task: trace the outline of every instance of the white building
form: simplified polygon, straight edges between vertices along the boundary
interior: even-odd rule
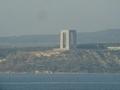
[[[60,48],[66,50],[75,49],[76,47],[77,42],[76,38],[77,40],[77,35],[75,30],[65,30],[61,32],[60,35]]]
[[[111,47],[107,47],[108,50],[114,50],[115,51],[120,50],[120,47],[119,46],[113,47],[115,46]]]

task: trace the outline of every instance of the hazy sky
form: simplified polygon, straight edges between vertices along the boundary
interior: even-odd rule
[[[85,32],[89,31],[89,32],[93,31],[97,31],[114,28],[120,28],[120,0],[0,0],[0,36],[20,35],[27,34],[54,34],[59,32],[63,29],[75,29],[81,32]]]

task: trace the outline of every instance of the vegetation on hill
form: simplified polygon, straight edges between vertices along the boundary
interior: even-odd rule
[[[79,48],[76,50],[65,51],[59,54],[60,53],[56,53],[56,56],[54,53],[49,55],[43,55],[44,54],[48,54],[54,52],[53,48],[44,48],[36,47],[32,48],[28,47],[30,48],[2,48],[0,54],[0,72],[37,72],[43,73],[44,72],[49,72],[56,73],[60,72],[79,73],[120,73],[120,51],[118,50],[110,50],[103,48],[86,48],[88,49],[83,48]],[[31,52],[35,52],[39,54],[37,55],[37,56]],[[42,56],[41,54],[40,56],[40,52],[42,52]],[[49,49],[49,53],[48,51]]]

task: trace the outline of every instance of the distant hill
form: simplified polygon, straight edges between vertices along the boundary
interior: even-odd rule
[[[95,32],[90,32],[82,33],[78,33],[78,43],[120,43],[120,29],[112,29],[110,30],[101,31]]]
[[[0,45],[22,45],[24,46],[27,45],[25,46],[30,45],[34,46],[43,45],[59,45],[59,34],[57,35],[32,35],[16,36],[4,37],[0,37]],[[92,32],[78,32],[78,44],[93,43],[120,43],[120,29],[113,29],[109,30],[102,31]]]
[[[0,37],[0,45],[7,45],[22,46],[40,46],[38,45],[42,46],[44,46],[47,45],[45,46],[52,45],[50,46],[57,45],[58,45],[59,36],[57,35],[25,35],[23,36],[16,36],[4,37]]]

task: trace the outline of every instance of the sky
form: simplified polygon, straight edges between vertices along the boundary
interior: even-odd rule
[[[78,31],[79,32],[91,32],[104,30],[109,29],[119,29],[120,27],[120,0],[0,0],[0,36],[12,36],[27,35],[38,34],[36,35],[43,34],[56,34],[65,29],[74,29]]]

